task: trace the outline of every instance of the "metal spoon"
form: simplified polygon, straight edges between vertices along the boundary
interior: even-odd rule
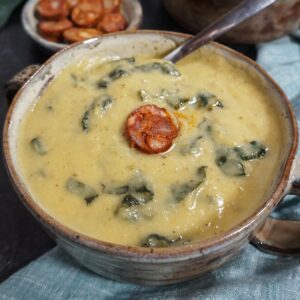
[[[254,15],[275,2],[277,0],[245,0],[222,17],[203,30],[195,36],[187,41],[163,58],[174,63],[181,59],[190,53],[207,43],[215,39],[221,35],[242,22],[250,17]]]

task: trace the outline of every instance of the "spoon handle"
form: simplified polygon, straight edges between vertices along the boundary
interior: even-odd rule
[[[203,30],[195,36],[177,48],[167,55],[164,59],[168,60],[174,63],[205,44],[215,39],[224,33],[242,22],[277,1],[275,0],[245,0],[238,5],[227,13],[222,17]]]

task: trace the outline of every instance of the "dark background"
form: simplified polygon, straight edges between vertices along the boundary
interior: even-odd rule
[[[18,198],[9,181],[4,165],[1,146],[0,155],[1,155],[0,172],[0,283],[17,270],[55,246],[55,244],[45,233],[37,222],[27,211]],[[20,14],[23,7],[19,7],[14,13],[7,24],[0,32],[0,99],[1,103],[0,116],[1,141],[2,139],[2,132],[5,116],[8,106],[5,96],[4,83],[14,75],[28,65],[36,63],[43,63],[49,56],[42,51],[25,33],[20,22]],[[183,32],[188,32],[179,26],[169,17],[160,0],[141,0],[143,8],[144,18],[142,28],[147,29],[158,29]],[[253,58],[255,57],[255,46],[228,45],[240,51]]]

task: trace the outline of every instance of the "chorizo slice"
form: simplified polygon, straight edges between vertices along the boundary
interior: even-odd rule
[[[55,20],[68,17],[69,11],[69,7],[66,1],[64,0],[40,0],[37,5],[36,9],[40,17],[44,18],[49,19]]]
[[[70,9],[74,8],[77,4],[78,5],[80,0],[66,0],[68,5]]]
[[[125,126],[125,135],[129,142],[130,146],[148,154],[157,154],[168,150],[172,145],[173,140],[178,136],[179,130],[179,124],[175,116],[172,116],[165,108],[161,108],[155,105],[144,105],[133,111],[127,118]]]
[[[63,20],[55,21],[40,21],[38,25],[39,31],[45,35],[60,36],[61,36],[64,31],[72,27],[73,25],[71,21],[67,19],[61,19]]]
[[[85,3],[87,3],[95,5],[99,4],[103,6],[103,1],[101,0],[77,0],[78,2],[78,4]],[[73,1],[75,0],[70,0]]]
[[[103,13],[103,8],[101,2],[82,2],[75,6],[72,11],[71,16],[73,22],[79,26],[86,27],[91,27],[96,26]]]
[[[121,0],[103,0],[103,4],[104,12],[105,14],[109,14],[115,12],[117,12],[120,8]]]
[[[55,42],[55,43],[60,41],[60,36],[55,34],[46,34],[42,32],[40,32],[40,35],[47,40],[51,42]]]
[[[92,28],[71,28],[64,31],[63,36],[66,42],[70,42],[71,43],[80,41],[94,37],[102,34],[99,30]]]
[[[105,15],[99,23],[97,28],[102,31],[106,33],[109,33],[123,30],[126,28],[127,24],[125,17],[122,14],[118,13],[113,13],[111,14]]]

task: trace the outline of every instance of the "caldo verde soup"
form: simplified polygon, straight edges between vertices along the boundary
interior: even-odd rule
[[[161,59],[145,57],[132,57],[117,59],[84,60],[64,70],[52,81],[26,116],[21,127],[18,147],[21,166],[26,182],[36,201],[53,217],[70,228],[94,238],[113,243],[151,247],[176,246],[214,237],[230,229],[255,212],[262,202],[277,170],[276,162],[280,159],[279,147],[282,136],[280,122],[270,100],[267,89],[256,76],[205,47],[174,65]]]

